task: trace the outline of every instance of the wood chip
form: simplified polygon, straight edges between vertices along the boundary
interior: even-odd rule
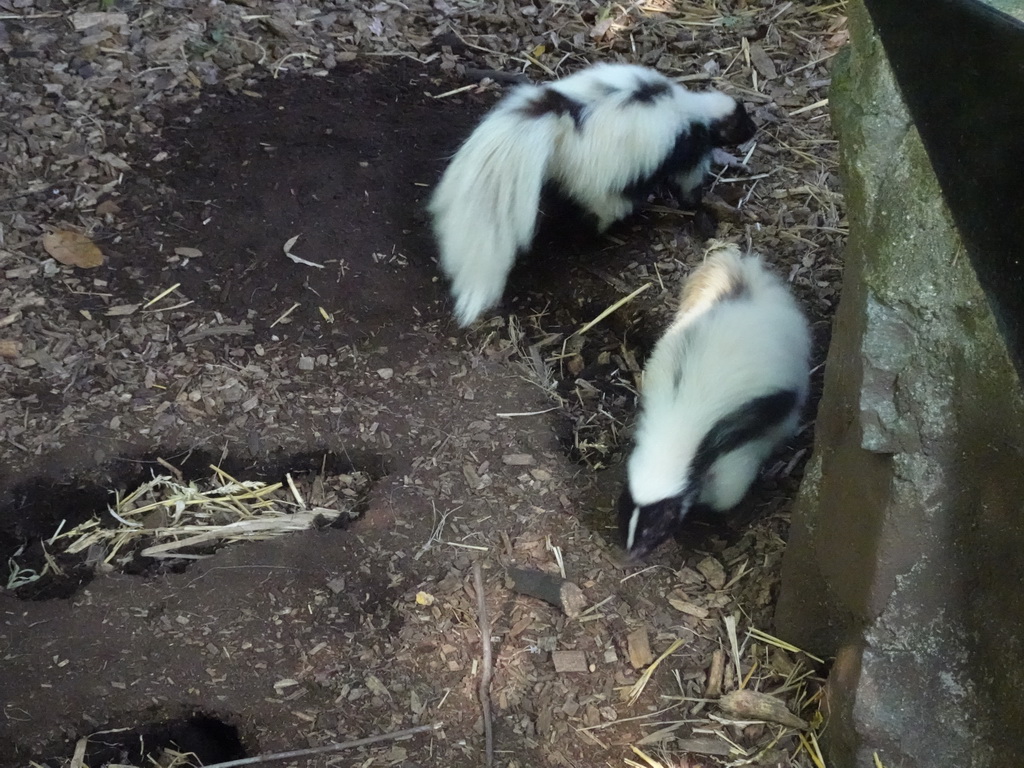
[[[135,313],[141,305],[139,304],[129,304],[125,305],[111,306],[105,313],[108,316],[127,316]]]
[[[726,576],[724,568],[720,562],[715,558],[709,556],[697,564],[696,568],[704,577],[710,586],[714,589],[722,589],[726,582]]]
[[[15,358],[20,356],[22,348],[22,342],[11,339],[0,339],[0,357]]]
[[[534,464],[535,461],[533,456],[528,454],[507,454],[502,457],[503,464],[517,466],[528,466]]]
[[[668,600],[669,604],[681,612],[695,617],[701,619],[707,618],[709,614],[708,608],[694,603],[687,600],[682,597],[669,595]]]
[[[793,728],[804,730],[808,728],[808,723],[791,712],[782,701],[772,695],[748,690],[738,690],[725,695],[719,701],[719,706],[724,712],[737,718],[759,720],[778,723]]]
[[[692,738],[690,739],[677,739],[673,745],[674,749],[681,752],[687,753],[722,756],[727,756],[731,754],[732,748],[729,743],[721,739],[715,738]]]
[[[97,26],[108,27],[117,27],[127,25],[129,20],[127,14],[122,12],[77,12],[71,15],[71,22],[75,31],[83,31]]]
[[[646,667],[653,661],[654,657],[650,647],[650,642],[648,632],[646,628],[641,627],[630,633],[627,637],[627,647],[630,663],[633,668],[638,670]]]
[[[583,672],[587,672],[588,668],[585,655],[583,651],[572,650],[568,651],[552,651],[552,660],[556,672],[560,673]]]
[[[708,673],[707,685],[705,692],[705,698],[715,698],[721,695],[723,679],[724,678],[726,654],[724,650],[720,648],[714,651],[712,655],[711,664]]]

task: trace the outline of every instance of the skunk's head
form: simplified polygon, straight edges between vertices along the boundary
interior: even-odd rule
[[[674,534],[692,505],[696,495],[695,490],[687,490],[680,494],[651,503],[640,505],[635,502],[627,482],[618,500],[618,519],[621,537],[628,556],[634,560],[645,557]]]
[[[756,132],[756,126],[741,101],[733,100],[734,106],[732,110],[720,117],[713,119],[708,126],[711,136],[713,146],[722,147],[742,144],[753,138]]]

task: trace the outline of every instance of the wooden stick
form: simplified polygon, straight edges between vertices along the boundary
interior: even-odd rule
[[[580,615],[587,601],[581,590],[575,583],[542,571],[512,568],[508,571],[513,580],[513,589],[518,593],[543,600],[559,608],[571,619]]]
[[[487,614],[486,599],[481,566],[478,560],[473,567],[474,583],[478,600],[478,620],[482,645],[482,668],[479,689],[479,696],[483,713],[485,741],[485,768],[491,768],[493,764],[493,733],[490,706],[489,692],[492,670],[492,650],[490,632],[490,625]]]
[[[371,737],[340,743],[326,745],[319,747],[269,754],[223,762],[208,765],[206,768],[228,768],[315,755],[355,748],[385,741],[396,740],[410,737],[417,734],[435,730],[444,726],[440,723],[435,723]]]

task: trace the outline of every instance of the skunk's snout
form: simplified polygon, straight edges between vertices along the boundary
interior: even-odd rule
[[[741,102],[737,101],[736,106],[732,113],[720,120],[713,130],[716,146],[733,146],[742,144],[753,138],[756,134],[756,125]]]

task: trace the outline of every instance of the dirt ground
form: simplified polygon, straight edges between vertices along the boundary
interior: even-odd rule
[[[472,564],[482,564],[494,661],[490,689],[497,765],[809,765],[813,763],[798,729],[732,715],[718,708],[717,695],[744,687],[770,693],[813,721],[821,666],[767,638],[790,505],[811,443],[813,411],[799,437],[768,466],[742,520],[692,529],[639,568],[621,565],[610,511],[622,480],[640,368],[685,274],[702,253],[690,218],[660,200],[601,239],[553,227],[513,274],[503,306],[469,332],[454,326],[422,207],[449,154],[502,92],[475,70],[529,71],[620,57],[705,73],[697,85],[742,83],[762,133],[746,167],[724,170],[710,197],[722,236],[763,251],[791,281],[814,324],[818,361],[824,358],[844,235],[826,118],[827,62],[844,34],[837,6],[738,3],[714,12],[679,4],[658,10],[661,27],[634,11],[599,18],[585,7],[567,19],[553,3],[467,12],[439,2],[407,14],[395,5],[113,4],[98,29],[67,10],[19,1],[0,17],[8,140],[0,156],[9,193],[0,212],[0,398],[0,559],[9,566],[0,588],[0,765],[67,765],[79,740],[90,733],[84,765],[146,764],[138,739],[194,751],[204,763],[312,747],[437,723],[438,729],[404,740],[279,765],[481,765],[484,721],[477,690],[483,656]],[[297,479],[301,492],[343,502],[351,522],[159,560],[140,556],[141,546],[67,554],[65,533],[94,518],[115,529],[108,505],[157,473],[204,481],[213,463],[240,479]],[[581,588],[590,610],[577,618],[512,589],[512,567],[563,574]],[[92,270],[58,264],[39,245],[44,232],[83,232],[104,252],[105,263]],[[649,282],[652,288],[584,335],[572,333],[618,299]],[[666,650],[634,702],[629,690]]]

